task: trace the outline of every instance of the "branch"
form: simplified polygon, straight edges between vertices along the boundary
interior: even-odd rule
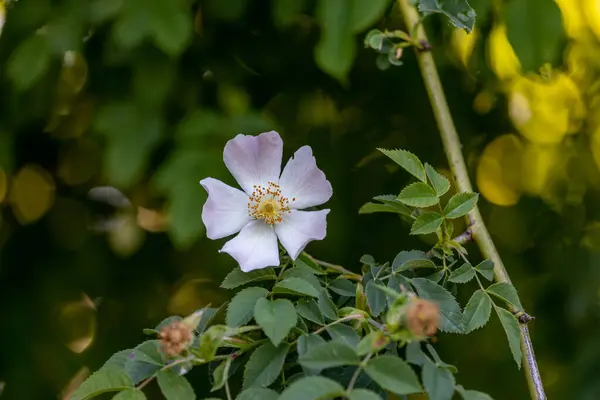
[[[434,113],[450,168],[459,191],[464,192],[472,192],[473,190],[462,153],[460,140],[454,124],[432,54],[429,50],[430,46],[423,25],[417,26],[420,18],[414,7],[409,4],[409,0],[397,0],[398,4],[408,30],[416,26],[416,41],[422,45],[415,51],[419,65]],[[473,236],[484,257],[489,258],[494,264],[494,277],[497,282],[510,282],[509,276],[488,231],[478,208],[476,206],[468,215]],[[528,329],[524,323],[520,325],[521,346],[523,351],[524,367],[531,398],[537,400],[545,400],[546,398],[533,348]]]

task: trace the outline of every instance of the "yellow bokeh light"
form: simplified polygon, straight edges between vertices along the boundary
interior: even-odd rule
[[[578,132],[585,114],[585,107],[578,89],[573,80],[563,73],[556,73],[549,77],[543,77],[536,75],[518,78],[512,82],[508,89],[509,107],[509,114],[515,126],[521,134],[531,142],[541,144],[553,144],[561,142],[565,135]]]
[[[490,202],[499,206],[508,206],[515,205],[519,200],[521,195],[521,191],[518,178],[519,174],[523,147],[520,140],[516,135],[506,134],[495,139],[487,145],[480,158],[476,173],[476,179],[478,188],[482,195]]]
[[[497,24],[492,29],[488,38],[487,55],[489,66],[496,76],[501,80],[508,80],[520,74],[521,66],[518,58],[508,39],[506,32],[506,28],[504,24]]]
[[[55,187],[52,176],[44,169],[36,165],[26,165],[14,176],[9,196],[14,215],[21,224],[26,224],[34,222],[43,216],[54,203]]]
[[[94,303],[86,294],[82,294],[80,300],[69,302],[61,306],[58,318],[62,331],[66,346],[74,353],[80,353],[86,350],[92,343],[94,339],[96,330],[96,307]]]
[[[6,174],[2,168],[0,166],[0,203],[4,201],[5,197],[8,190],[8,178]]]
[[[218,290],[215,282],[210,279],[199,277],[188,278],[183,279],[170,299],[168,303],[168,312],[173,315],[188,315],[201,308],[205,307],[209,304],[219,304],[226,300]]]
[[[542,195],[545,190],[548,186],[550,181],[553,176],[552,172],[559,168],[562,146],[556,145],[543,146],[530,143],[526,143],[522,155],[522,167],[521,182],[523,190],[529,194],[534,195]]]
[[[467,33],[464,29],[457,28],[453,30],[451,39],[452,45],[457,56],[464,67],[468,67],[469,62],[478,38],[478,33],[477,29],[473,29],[471,33]]]

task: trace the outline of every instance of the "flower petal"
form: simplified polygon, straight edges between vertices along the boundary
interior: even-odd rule
[[[238,134],[236,137],[228,141],[224,150],[224,161],[227,167],[238,183],[243,188],[246,193],[251,194],[253,191],[253,185],[261,185],[265,187],[269,181],[277,183],[281,169],[283,146],[283,142],[278,133],[274,131],[269,131],[256,136]]]
[[[237,236],[226,243],[220,251],[230,254],[239,264],[242,271],[247,272],[258,269],[262,269],[271,266],[279,266],[280,262],[277,241],[277,237],[274,232],[272,227],[261,220],[254,220],[245,226]]]
[[[283,221],[275,225],[275,233],[291,258],[295,260],[299,254],[311,240],[322,240],[326,235],[326,217],[330,210],[326,209],[318,211],[303,211],[293,210],[288,214],[283,217]]]
[[[289,199],[289,206],[293,209],[300,209],[320,205],[328,201],[332,195],[332,187],[330,183],[326,178],[324,173],[317,167],[315,159],[309,146],[304,146],[297,150],[293,157],[287,163],[281,175],[279,182],[283,195]]]
[[[245,193],[218,180],[211,178],[206,178],[199,182],[208,193],[208,198],[203,207],[202,214],[202,219],[206,229],[207,237],[214,240],[229,236],[238,232],[252,220],[248,213],[248,206],[249,198]]]

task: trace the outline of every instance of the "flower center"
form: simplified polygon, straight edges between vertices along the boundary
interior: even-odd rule
[[[282,215],[290,212],[289,203],[288,198],[282,196],[279,185],[269,181],[266,188],[261,185],[254,185],[254,190],[249,198],[248,207],[248,212],[251,217],[258,219],[263,219],[268,225],[273,225],[282,221]]]

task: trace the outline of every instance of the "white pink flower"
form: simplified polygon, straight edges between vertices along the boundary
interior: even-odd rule
[[[294,261],[310,241],[323,239],[326,234],[326,217],[330,210],[304,211],[300,209],[321,205],[328,201],[332,194],[332,186],[323,173],[317,166],[310,147],[304,146],[297,150],[281,172],[283,141],[277,132],[272,131],[253,136],[240,134],[226,143],[224,151],[224,163],[243,190],[239,190],[213,178],[205,178],[200,183],[208,193],[208,198],[203,207],[202,216],[208,238],[215,240],[240,232],[237,236],[226,242],[220,252],[228,253],[237,261],[244,272],[280,265],[277,239]]]

